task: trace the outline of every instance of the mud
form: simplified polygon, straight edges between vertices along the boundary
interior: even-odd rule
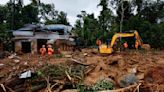
[[[83,82],[86,85],[92,85],[96,83],[99,80],[106,78],[112,80],[115,85],[115,89],[121,88],[120,87],[119,82],[121,78],[125,75],[130,74],[135,74],[135,75],[137,79],[137,83],[142,82],[140,83],[147,84],[164,85],[164,51],[140,51],[131,50],[119,52],[117,52],[111,55],[101,55],[95,52],[97,50],[93,49],[83,49],[82,52],[77,51],[73,52],[68,51],[66,52],[60,52],[64,54],[60,57],[53,56],[50,60],[46,59],[41,59],[39,55],[24,54],[24,55],[19,56],[20,58],[20,62],[16,63],[11,59],[7,58],[0,60],[0,63],[5,65],[1,66],[0,67],[0,72],[1,70],[0,77],[0,84],[4,84],[8,79],[8,81],[11,79],[15,76],[19,75],[23,71],[25,71],[29,69],[34,71],[32,72],[34,72],[40,68],[47,63],[50,64],[70,63],[70,62],[72,58],[80,62],[80,64],[84,64],[86,66],[87,64],[87,69],[85,72]],[[142,86],[140,90],[149,90],[146,86]],[[69,55],[69,58],[64,56]],[[150,92],[148,91],[141,91],[144,92]],[[160,89],[163,90],[164,90],[164,89]]]

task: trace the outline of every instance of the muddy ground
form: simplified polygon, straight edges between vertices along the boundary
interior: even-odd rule
[[[98,80],[106,79],[110,80],[114,84],[113,91],[122,88],[126,88],[132,85],[137,85],[129,92],[137,92],[134,88],[140,86],[140,92],[164,92],[164,51],[159,51],[153,50],[149,51],[139,50],[138,51],[134,50],[129,50],[125,51],[117,52],[111,55],[106,55],[98,54],[95,49],[83,49],[82,52],[76,51],[75,52],[69,51],[62,51],[60,55],[54,55],[50,60],[46,58],[41,60],[40,55],[34,55],[28,54],[20,55],[3,59],[0,60],[0,92],[32,92],[30,91],[37,92],[54,92],[52,91],[58,92],[66,90],[71,89],[77,89],[74,85],[80,82],[84,85],[90,86],[95,84]],[[43,70],[42,67],[56,65],[67,66],[65,72],[54,76],[61,76],[62,78],[53,77],[53,75],[47,72],[47,76],[45,75],[41,77],[35,77],[35,81],[31,82],[33,77],[38,71]],[[82,65],[76,69],[84,69],[82,73],[80,70],[81,75],[74,76],[73,74],[78,72],[66,72],[67,69],[75,69],[77,65]],[[19,77],[22,73],[28,71],[29,69],[32,73],[32,78],[26,78],[22,81]],[[129,76],[134,75],[135,81],[131,83],[127,84],[121,84],[121,81]],[[33,90],[32,82],[39,85],[38,89]],[[69,87],[62,86],[67,82],[74,84]],[[40,86],[39,84],[42,80],[44,85]],[[56,82],[58,86],[51,87]],[[45,68],[45,71],[48,71],[49,68]],[[123,91],[116,91],[119,92],[125,92]],[[52,84],[49,87],[48,84]],[[60,71],[56,73],[60,73]],[[69,91],[72,92],[74,91]]]

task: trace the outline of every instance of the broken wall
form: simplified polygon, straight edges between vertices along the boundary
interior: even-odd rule
[[[15,43],[15,52],[20,54],[23,53],[22,50],[23,49],[22,46],[22,42],[30,42],[31,44],[30,48],[31,54],[33,54],[37,53],[37,40],[36,39],[28,40],[30,39],[26,40],[16,40]],[[24,49],[26,49],[25,47]]]

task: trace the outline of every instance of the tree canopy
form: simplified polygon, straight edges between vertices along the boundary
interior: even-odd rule
[[[106,39],[109,38],[111,39],[112,35],[117,32],[128,32],[131,30],[137,30],[139,33],[144,43],[147,43],[151,45],[151,47],[156,48],[164,48],[164,22],[164,1],[162,0],[155,0],[157,1],[149,0],[100,0],[100,2],[98,5],[98,6],[103,8],[102,9],[98,18],[94,18],[98,24],[98,25],[87,24],[86,20],[84,19],[88,19],[90,18],[87,13],[84,15],[88,15],[86,17],[82,16],[82,18],[78,19],[75,26],[75,30],[77,30],[77,33],[81,39],[81,42],[88,46],[93,45],[95,45],[95,39],[101,39],[105,42]],[[92,32],[91,27],[95,27],[93,28],[96,29],[93,34]],[[88,41],[90,41],[91,42],[87,44]],[[121,28],[122,31],[120,31],[120,26]],[[88,38],[85,37],[87,34]],[[116,13],[116,14],[113,12],[114,10]],[[155,42],[158,41],[158,43]],[[85,25],[90,25],[88,26]]]

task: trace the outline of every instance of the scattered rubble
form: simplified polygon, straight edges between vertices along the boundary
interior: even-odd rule
[[[49,92],[53,91],[58,92],[78,92],[77,87],[81,82],[83,86],[82,88],[86,88],[86,90],[92,90],[87,87],[92,87],[97,84],[96,89],[102,92],[110,92],[111,88],[103,89],[98,87],[101,83],[97,82],[103,79],[107,79],[112,83],[112,87],[113,91],[111,92],[125,92],[123,91],[137,92],[134,90],[140,90],[140,92],[152,92],[160,90],[164,90],[164,87],[161,85],[164,85],[164,69],[163,65],[164,59],[164,53],[161,51],[157,51],[154,55],[154,52],[148,51],[129,51],[121,52],[110,55],[102,55],[92,52],[95,50],[89,49],[82,49],[82,52],[63,52],[59,55],[55,55],[51,59],[45,58],[44,60],[40,59],[38,55],[30,56],[32,55],[25,55],[19,56],[15,55],[11,55],[7,58],[0,60],[0,68],[1,72],[0,77],[0,84],[3,84],[4,87],[0,86],[0,92],[5,90],[8,92],[32,92],[30,91],[37,92],[45,92],[45,90],[49,90]],[[102,83],[103,86],[108,84]],[[154,90],[150,91],[151,88],[154,88]],[[110,90],[108,91],[102,91],[104,90]],[[157,89],[157,85],[158,87],[160,89]],[[79,89],[82,90],[84,89]],[[83,92],[85,91],[80,91]]]

